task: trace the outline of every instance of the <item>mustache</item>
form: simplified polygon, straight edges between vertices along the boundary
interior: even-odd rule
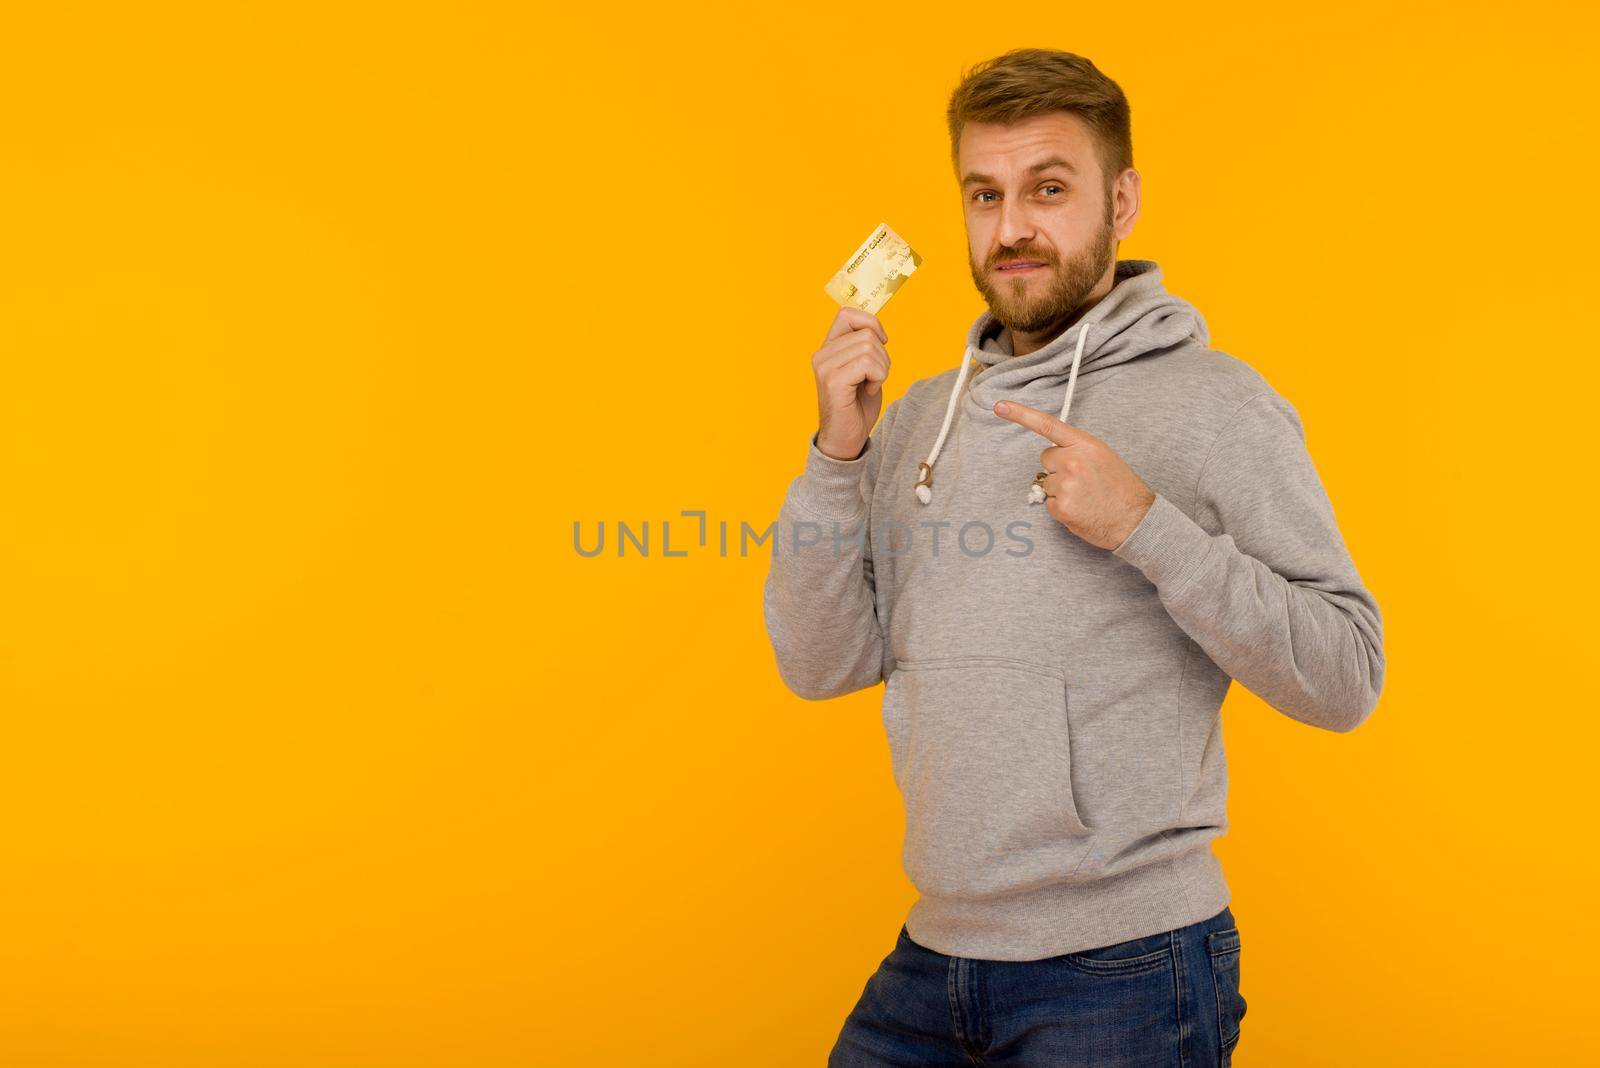
[[[1028,250],[1013,252],[1008,251],[999,253],[991,260],[989,265],[993,267],[1004,261],[1027,260],[1036,261],[1048,265],[1053,265],[1054,261],[1046,255]]]

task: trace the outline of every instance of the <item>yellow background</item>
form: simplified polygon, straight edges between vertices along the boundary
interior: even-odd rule
[[[1594,847],[1596,391],[1593,24],[1578,6],[1356,3],[1313,8],[875,4],[779,9],[489,5],[10,5],[0,32],[0,500],[0,812],[0,1064],[25,1068],[819,1064],[911,904],[877,690],[810,705],[781,687],[760,617],[766,553],[717,555],[716,522],[766,527],[802,462],[816,413],[809,361],[835,311],[820,286],[881,219],[926,258],[883,314],[895,363],[886,396],[954,365],[979,301],[969,279],[942,113],[962,66],[1025,43],[1088,54],[1130,94],[1144,209],[1122,258],[1150,257],[1209,320],[1214,345],[1251,363],[1297,406],[1351,552],[1385,613],[1389,678],[1378,711],[1350,736],[1302,727],[1235,686],[1225,706],[1232,828],[1218,844],[1242,934],[1247,1015],[1236,1065],[1573,1063],[1600,1053],[1592,1018]],[[578,556],[572,526],[651,525],[651,557]],[[701,550],[682,509],[706,509],[713,535]]]

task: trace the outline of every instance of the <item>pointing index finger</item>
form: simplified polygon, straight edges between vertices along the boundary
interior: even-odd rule
[[[1079,442],[1083,436],[1076,428],[1054,416],[1025,405],[1010,401],[998,401],[994,408],[995,413],[1001,417],[1035,431],[1057,445],[1066,446]]]

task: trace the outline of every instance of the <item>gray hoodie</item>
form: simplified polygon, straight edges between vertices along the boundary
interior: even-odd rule
[[[1349,556],[1310,456],[1297,410],[1244,361],[1210,348],[1207,326],[1195,307],[1165,291],[1156,262],[1119,259],[1112,291],[1047,346],[1019,358],[987,309],[970,327],[961,366],[916,382],[887,407],[857,459],[833,460],[810,444],[803,474],[792,481],[780,508],[763,610],[780,677],[798,696],[821,701],[885,682],[882,710],[894,778],[905,804],[904,868],[919,894],[905,921],[912,940],[949,956],[1028,961],[1151,935],[1215,916],[1232,898],[1210,841],[1226,832],[1227,773],[1219,711],[1232,679],[1298,722],[1342,733],[1361,724],[1377,704],[1385,669],[1380,611]],[[1046,438],[992,413],[1002,397],[1053,413],[1105,440],[1155,492],[1155,502],[1123,543],[1108,551],[1079,539],[1029,498]]]

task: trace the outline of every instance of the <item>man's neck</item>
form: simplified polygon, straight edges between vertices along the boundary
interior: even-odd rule
[[[1043,347],[1059,336],[1077,322],[1090,306],[1081,306],[1072,312],[1070,316],[1058,325],[1047,327],[1039,332],[1026,334],[1013,330],[1011,332],[1012,356],[1017,357],[1025,356]]]

